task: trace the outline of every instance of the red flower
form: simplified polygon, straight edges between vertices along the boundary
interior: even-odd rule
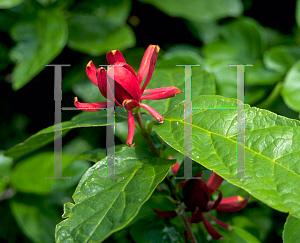
[[[149,99],[158,100],[172,97],[183,92],[175,87],[167,87],[145,90],[153,74],[159,50],[160,49],[158,45],[149,45],[142,60],[138,73],[136,74],[132,67],[127,64],[123,56],[119,50],[114,50],[107,53],[106,57],[110,65],[114,65],[114,73],[115,89],[115,105],[124,107],[128,112],[128,135],[126,144],[131,147],[135,144],[132,143],[135,127],[135,121],[133,115],[132,109],[139,107],[145,108],[159,123],[163,123],[164,121],[163,117],[155,110],[151,107],[141,102],[142,100]],[[88,76],[91,80],[99,89],[102,95],[107,99],[107,71],[103,67],[96,69],[96,68],[91,60],[87,65],[86,70]],[[77,97],[75,97],[75,106],[81,110],[96,111],[107,108],[107,102],[85,103],[79,103]],[[113,107],[113,102],[109,102],[109,107]],[[142,88],[140,86],[145,78]]]
[[[206,183],[201,179],[202,172],[194,177],[199,177],[199,179],[192,179],[184,181],[179,184],[183,191],[183,201],[187,207],[186,211],[193,212],[189,219],[189,223],[200,223],[202,220],[208,232],[213,238],[217,240],[223,238],[212,226],[208,220],[204,215],[207,215],[210,219],[214,221],[221,226],[227,229],[232,230],[232,229],[229,225],[222,221],[217,219],[210,214],[208,212],[214,209],[218,211],[225,212],[234,212],[240,210],[245,207],[251,197],[249,196],[245,199],[240,196],[235,196],[222,199],[222,193],[218,190],[219,195],[217,201],[210,201],[210,195],[218,189],[224,179],[213,172],[209,179]],[[172,218],[177,216],[177,213],[174,211],[161,211],[153,208],[154,211],[158,216],[166,218]],[[177,164],[175,169],[173,165],[173,171],[176,176],[177,170]]]

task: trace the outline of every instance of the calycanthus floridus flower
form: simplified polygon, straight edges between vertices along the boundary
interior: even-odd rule
[[[114,50],[107,53],[106,57],[109,64],[114,66],[114,78],[113,76],[115,87],[115,105],[123,107],[128,111],[128,135],[126,145],[131,147],[134,146],[133,139],[135,127],[135,122],[132,109],[137,107],[141,107],[147,110],[159,123],[163,123],[164,121],[163,117],[155,110],[151,107],[141,102],[143,100],[150,99],[154,100],[167,99],[183,92],[176,87],[167,87],[152,89],[145,89],[149,82],[153,74],[159,50],[160,49],[158,45],[149,45],[144,55],[139,69],[137,75],[131,66],[127,64],[122,54],[119,50]],[[101,67],[97,69],[91,60],[87,65],[86,72],[91,81],[98,87],[102,95],[107,99],[107,70]],[[85,103],[79,103],[77,97],[75,97],[75,106],[81,110],[96,111],[107,108],[107,102]],[[112,101],[108,103],[108,108],[114,106]],[[145,78],[144,84],[142,83]],[[112,92],[110,89],[108,92]]]
[[[232,227],[224,222],[212,216],[209,212],[214,209],[217,211],[226,212],[233,212],[238,211],[244,208],[250,199],[250,195],[245,199],[240,196],[236,196],[225,198],[223,200],[221,191],[217,190],[223,181],[224,179],[219,176],[213,172],[207,182],[204,182],[201,177],[202,177],[202,172],[193,177],[199,177],[199,179],[192,179],[181,182],[179,184],[182,190],[183,196],[182,200],[187,207],[186,212],[190,212],[192,213],[189,219],[189,223],[199,223],[203,221],[205,227],[209,234],[216,240],[222,239],[222,235],[219,234],[213,227],[205,216],[207,216],[216,223],[222,227],[232,231]],[[159,216],[165,218],[172,218],[177,216],[177,212],[175,210],[171,211],[161,211],[153,208],[154,212]],[[213,201],[210,200],[211,195],[216,191],[218,191],[218,196],[217,200]],[[176,176],[176,172],[177,173],[179,166],[178,162],[171,168]],[[187,233],[186,236],[187,239]]]

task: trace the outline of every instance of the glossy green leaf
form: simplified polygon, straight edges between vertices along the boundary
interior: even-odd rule
[[[102,55],[111,50],[117,49],[122,50],[131,47],[135,46],[135,37],[134,33],[128,25],[120,26],[116,26],[110,23],[109,21],[101,19],[94,15],[82,14],[74,14],[69,20],[69,29],[70,33],[69,37],[68,46],[71,48],[88,54],[94,56]],[[81,33],[80,35],[77,33]]]
[[[26,140],[22,143],[16,145],[10,149],[6,151],[5,155],[11,157],[15,159],[19,158],[24,155],[54,141],[54,125],[44,129],[33,135]],[[106,110],[104,111],[90,112],[86,111],[79,114],[75,116],[69,121],[63,122],[61,130],[63,137],[70,130],[75,128],[86,127],[90,127],[105,126],[107,125]],[[128,118],[121,109],[117,109],[115,118],[115,122],[121,122]]]
[[[77,161],[71,164],[72,160],[72,156],[62,154],[62,166],[63,170],[62,175],[64,177],[71,177],[71,179],[63,179],[59,180],[51,179],[44,179],[47,177],[54,177],[54,152],[45,152],[27,158],[16,165],[11,175],[11,184],[19,191],[28,193],[43,194],[48,194],[54,191],[59,190],[73,186],[77,183],[83,174],[90,166],[88,162],[84,161]]]
[[[56,226],[56,242],[101,242],[114,232],[119,230],[126,226],[137,214],[140,208],[149,198],[157,186],[164,178],[175,161],[152,157],[151,154],[137,147],[124,147],[115,154],[115,176],[125,178],[123,179],[102,179],[99,177],[106,177],[106,158],[98,162],[87,171],[79,183],[73,196],[75,204],[69,203],[65,204],[63,217],[68,218]]]
[[[52,9],[47,10],[43,9],[37,11],[35,19],[18,22],[11,30],[11,38],[17,42],[17,44],[10,53],[10,57],[16,64],[13,70],[13,89],[17,90],[21,88],[26,84],[40,72],[61,52],[65,45],[68,37],[68,32],[67,23],[63,15],[63,12],[58,10]]]
[[[151,243],[155,242],[166,243],[180,243],[184,242],[184,236],[181,235],[175,227],[171,225],[167,225],[163,219],[158,217],[148,217],[150,218],[140,220],[132,226],[131,226],[130,230],[130,234],[136,243]]]
[[[25,0],[0,0],[0,9],[5,9],[14,7],[22,3]]]
[[[294,216],[289,215],[284,226],[283,235],[283,243],[300,243],[300,231],[299,233],[300,225],[300,218],[292,217]]]
[[[216,20],[221,18],[228,17],[236,17],[240,15],[243,11],[243,6],[240,0],[229,0],[223,1],[213,0],[209,1],[201,0],[191,0],[187,5],[185,2],[178,0],[169,1],[167,0],[138,0],[144,3],[148,3],[154,5],[154,6],[167,14],[172,17],[180,17],[195,21],[204,22],[208,22]]]
[[[184,67],[178,67],[171,69],[173,68],[165,69],[159,68],[155,69],[154,73],[148,85],[147,84],[147,89],[152,89],[164,87],[174,86],[178,88],[182,91],[184,90]],[[207,71],[206,71],[201,67],[192,67],[192,97],[203,94],[215,94],[215,84],[213,76]],[[174,106],[184,100],[184,93],[181,93],[172,98],[160,100],[142,100],[142,103],[146,103],[152,107],[162,115]],[[145,111],[142,108],[141,111]]]
[[[300,192],[298,188],[300,187],[300,172],[299,168],[300,154],[300,122],[296,120],[285,118],[269,111],[256,108],[245,105],[245,176],[250,177],[254,177],[254,179],[228,179],[236,175],[236,135],[237,111],[232,109],[220,110],[193,110],[192,121],[192,154],[191,158],[195,161],[212,170],[231,183],[243,189],[266,204],[275,209],[284,212],[289,211],[291,215],[300,217],[300,206],[299,202]],[[164,115],[164,124],[155,124],[154,128],[158,135],[167,143],[175,149],[183,153],[184,149],[184,101]],[[193,107],[236,107],[236,100],[226,98],[219,96],[199,96],[193,98]]]
[[[94,163],[98,162],[106,157],[107,150],[105,149],[99,148],[97,149],[89,150],[77,156],[73,159],[73,161],[82,160],[87,160]],[[115,145],[114,147],[116,152],[123,148],[124,145]]]
[[[299,83],[300,75],[300,61],[297,61],[292,67],[287,74],[284,79],[284,80],[281,92],[283,98],[286,105],[293,110],[300,112],[300,98],[299,94],[300,90],[300,81]]]
[[[282,74],[285,74],[288,70],[294,63],[300,59],[300,47],[296,46],[276,46],[272,48],[265,52],[264,57],[264,62],[267,68],[271,69]]]
[[[221,242],[228,243],[260,243],[260,241],[254,236],[245,230],[241,228],[234,226],[231,227],[235,230],[231,231],[230,231],[220,227],[218,227],[218,232],[224,237],[224,241]]]
[[[55,225],[59,222],[60,218],[60,213],[51,205],[47,204],[46,198],[34,195],[20,194],[10,202],[10,207],[15,219],[17,222],[20,228],[27,237],[33,241],[31,242],[40,243],[40,242],[47,243],[54,243],[54,233]]]

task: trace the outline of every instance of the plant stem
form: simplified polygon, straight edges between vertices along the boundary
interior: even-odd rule
[[[281,89],[283,84],[281,83],[283,82],[278,82],[274,88],[271,93],[267,98],[267,99],[262,102],[259,104],[258,105],[259,108],[266,109],[270,107],[274,102],[280,94]]]
[[[170,179],[167,175],[164,181],[165,181],[169,188],[171,193],[177,201],[179,203],[177,207],[179,211],[178,216],[179,214],[184,223],[187,232],[189,237],[190,238],[192,243],[197,243],[197,241],[191,228],[191,226],[187,218],[185,211],[185,207],[184,202],[180,203],[182,201],[181,200],[178,195],[176,189]],[[134,114],[134,116],[138,123],[140,128],[141,133],[143,136],[147,144],[153,153],[158,157],[160,157],[160,155],[154,145],[150,138],[150,135],[153,122],[151,123],[150,128],[150,130],[148,125],[148,129],[145,128],[141,113],[139,109],[138,108]],[[162,150],[161,153],[162,155]]]
[[[147,144],[153,153],[158,157],[160,157],[160,156],[157,150],[152,142],[150,138],[150,134],[148,133],[147,132],[144,126],[143,120],[142,117],[140,110],[137,110],[137,111],[134,115],[136,119],[137,120],[141,130],[141,134],[142,134]]]
[[[187,231],[187,233],[192,243],[197,243],[197,241],[193,232],[190,224],[186,215],[185,210],[185,206],[183,201],[177,208],[180,210],[178,214],[179,215],[180,215],[184,223],[185,227]]]

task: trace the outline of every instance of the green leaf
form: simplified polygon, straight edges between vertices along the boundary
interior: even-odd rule
[[[176,0],[171,1],[165,0],[139,0],[140,2],[147,3],[153,5],[160,10],[172,17],[180,17],[185,18],[189,20],[203,22],[210,22],[221,18],[228,17],[236,17],[242,14],[243,10],[243,6],[240,0],[227,0],[223,1],[213,0],[209,1],[203,0],[190,0],[187,5],[184,1]]]
[[[235,230],[231,231],[230,231],[220,227],[218,227],[218,232],[224,237],[224,241],[221,242],[228,243],[260,243],[260,241],[254,236],[245,230],[235,226],[233,226],[231,227]]]
[[[300,112],[300,99],[299,95],[300,89],[300,81],[299,83],[300,75],[300,61],[299,59],[292,67],[289,71],[284,79],[284,80],[281,92],[283,98],[286,105],[293,110]]]
[[[73,91],[76,95],[77,96],[82,99],[82,102],[90,103],[97,102],[104,102],[106,101],[106,97],[105,99],[100,92],[98,87],[93,83],[92,83],[90,79],[85,75],[83,80],[73,85],[72,88]]]
[[[164,178],[175,161],[152,157],[151,154],[137,147],[130,148],[125,146],[115,154],[115,176],[125,178],[123,179],[102,179],[99,177],[106,177],[106,158],[98,162],[87,171],[79,183],[73,196],[75,204],[69,203],[65,204],[64,213],[63,217],[69,217],[57,225],[56,230],[56,242],[101,242],[114,232],[119,230],[126,226],[137,214],[140,208],[149,198],[157,186]]]
[[[51,205],[47,204],[45,198],[36,195],[32,195],[20,194],[10,202],[10,207],[15,219],[22,230],[26,236],[34,242],[37,243],[43,242],[44,243],[53,243],[55,239],[54,238],[54,231],[55,225],[60,221],[60,215],[58,211]]]
[[[284,226],[283,235],[283,243],[300,243],[300,234],[299,230],[300,226],[300,219],[289,215]]]
[[[106,21],[111,25],[117,26],[121,26],[125,24],[127,19],[129,16],[131,8],[131,1],[129,0],[112,0],[108,1],[100,0],[91,0],[89,1],[85,1],[76,3],[76,5],[72,8],[72,12],[75,13],[88,13],[98,17],[101,21]]]
[[[19,191],[27,193],[44,194],[48,194],[54,191],[63,189],[68,188],[75,185],[79,180],[83,174],[89,167],[89,163],[85,161],[77,161],[71,164],[72,160],[72,156],[62,154],[62,167],[63,169],[62,176],[67,177],[71,177],[71,179],[63,179],[59,180],[51,179],[44,179],[47,177],[53,177],[54,173],[54,152],[44,152],[27,158],[16,165],[12,172],[11,177],[11,184]]]
[[[271,85],[275,84],[283,79],[283,75],[279,73],[272,70],[266,69],[263,65],[261,61],[255,63],[253,63],[253,67],[245,68],[245,81],[247,85]]]
[[[203,54],[208,58],[218,60],[225,59],[234,59],[238,61],[238,63],[227,63],[230,64],[251,64],[261,57],[261,52],[265,47],[265,43],[261,33],[261,27],[258,22],[253,19],[249,18],[244,18],[244,19],[232,21],[225,25],[220,27],[220,40],[215,41],[209,44],[204,46],[203,50]]]
[[[69,29],[70,33],[69,37],[68,46],[72,49],[80,51],[88,54],[94,56],[102,55],[111,50],[116,49],[122,50],[131,47],[135,46],[135,37],[134,33],[131,28],[127,25],[121,26],[116,26],[108,21],[107,20],[103,20],[94,15],[82,14],[74,14],[69,20]]]
[[[152,78],[147,86],[147,89],[152,89],[164,87],[174,86],[178,88],[182,91],[184,90],[184,67],[177,67],[175,68],[163,69],[159,68],[155,69],[154,73]],[[206,71],[201,67],[192,67],[192,98],[198,95],[203,94],[215,94],[215,84],[213,76],[207,71]],[[147,104],[163,115],[166,112],[174,106],[184,100],[184,93],[181,93],[172,98],[160,100],[143,100],[142,102]]]
[[[0,9],[5,9],[14,7],[22,3],[25,0],[0,0]]]
[[[19,158],[24,155],[54,141],[54,125],[44,129],[33,135],[26,140],[22,143],[16,145],[10,149],[6,151],[5,155],[11,157],[15,159]],[[106,126],[107,124],[106,111],[102,111],[92,112],[85,111],[75,116],[69,121],[63,122],[61,130],[62,130],[62,136],[66,135],[69,131],[75,128],[84,127],[89,127]],[[115,123],[123,121],[128,118],[124,115],[124,111],[117,109],[115,119]]]
[[[180,67],[176,67],[176,65],[181,64],[193,64],[193,65],[197,64],[197,65],[201,64],[202,61],[203,63],[203,58],[193,50],[188,50],[190,49],[184,50],[179,50],[181,49],[177,50],[169,51],[164,55],[163,55],[161,59],[158,60],[156,65],[156,69],[160,68],[169,69],[179,68],[180,70]]]
[[[275,46],[264,53],[264,62],[266,67],[279,73],[283,75],[284,75],[293,64],[300,59],[300,47],[296,46]]]
[[[285,212],[289,211],[291,215],[300,217],[300,204],[299,200],[300,194],[300,179],[299,181],[300,173],[299,167],[300,155],[300,122],[296,120],[285,118],[269,111],[256,108],[245,104],[245,177],[254,177],[254,179],[229,179],[229,177],[234,177],[236,173],[236,136],[237,110],[193,110],[192,119],[192,159],[209,169],[214,171],[219,175],[233,184],[245,190],[252,195],[273,208],[280,211]],[[164,124],[154,124],[154,129],[161,138],[172,147],[184,154],[184,101],[164,115]],[[236,107],[237,99],[230,99],[219,96],[199,96],[193,98],[193,107]]]
[[[41,71],[61,52],[65,45],[68,37],[68,32],[67,23],[62,13],[64,12],[53,9],[41,9],[33,19],[21,21],[14,25],[10,33],[13,40],[19,43],[10,51],[10,59],[17,63],[13,70],[13,89],[17,90],[21,88],[33,78]]]
[[[3,155],[4,153],[4,151],[0,151],[0,195],[6,189],[6,185],[7,185],[10,179],[10,173],[13,162],[12,158],[7,157]]]
[[[140,220],[132,226],[131,226],[130,230],[130,234],[136,243],[151,243],[155,242],[166,243],[180,243],[184,242],[184,239],[175,227],[171,225],[167,225],[163,219],[158,217],[148,217],[150,218]]]

